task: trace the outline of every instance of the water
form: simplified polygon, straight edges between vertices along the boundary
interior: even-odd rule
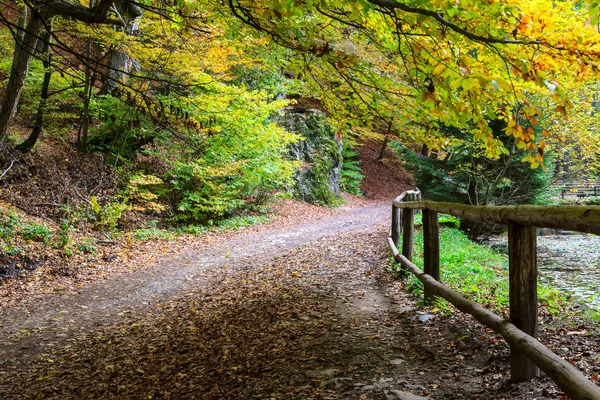
[[[596,236],[581,234],[555,234],[547,236],[538,236],[538,274],[540,283],[552,286],[570,295],[573,301],[600,310],[600,236]],[[506,237],[491,239],[488,244],[497,251],[507,253],[508,245]]]
[[[578,234],[576,235],[555,235],[538,237],[538,269],[540,282],[549,284],[572,295],[573,300],[594,308],[600,308],[600,236]]]

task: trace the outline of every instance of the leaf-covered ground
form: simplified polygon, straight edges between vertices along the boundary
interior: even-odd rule
[[[434,399],[561,399],[562,393],[545,377],[520,385],[507,385],[508,348],[498,337],[462,314],[427,313],[405,291],[401,282],[392,280],[384,270],[388,264],[386,244],[388,206],[384,205],[355,209],[295,226],[263,230],[260,235],[230,234],[226,243],[211,242],[206,249],[185,250],[170,263],[146,269],[146,286],[126,275],[120,275],[121,287],[114,282],[99,283],[94,292],[64,294],[49,307],[37,302],[41,309],[20,308],[31,315],[19,317],[7,310],[2,314],[3,337],[0,373],[0,399],[398,399],[409,393]],[[582,348],[593,345],[585,335],[566,331],[551,333],[568,357],[582,357]],[[176,278],[180,284],[160,289],[158,281]],[[598,367],[586,356],[587,373]],[[161,290],[142,291],[153,284]],[[120,297],[108,288],[121,288]]]

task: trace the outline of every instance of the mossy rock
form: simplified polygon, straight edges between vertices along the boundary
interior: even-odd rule
[[[292,189],[295,198],[309,203],[323,205],[338,205],[342,200],[340,193],[340,174],[342,166],[342,146],[331,126],[328,122],[324,113],[318,110],[297,110],[285,114],[279,121],[280,125],[290,131],[301,135],[304,139],[291,146],[289,155],[292,159],[302,162],[296,174],[294,187]]]

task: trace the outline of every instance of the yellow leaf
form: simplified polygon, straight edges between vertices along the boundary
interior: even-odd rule
[[[439,64],[434,68],[433,73],[435,75],[440,75],[448,68],[443,64]]]

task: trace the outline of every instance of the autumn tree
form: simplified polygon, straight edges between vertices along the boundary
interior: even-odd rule
[[[256,30],[258,35],[295,52],[296,56],[286,67],[298,79],[306,82],[305,90],[320,98],[327,108],[332,110],[340,126],[368,124],[372,121],[386,121],[404,125],[408,121],[414,121],[411,136],[434,147],[443,141],[431,136],[440,125],[461,127],[469,130],[476,141],[484,147],[491,158],[506,152],[502,141],[495,137],[488,126],[487,120],[498,118],[510,120],[508,132],[532,152],[530,162],[539,164],[539,143],[518,122],[539,120],[543,110],[527,101],[527,92],[534,86],[552,100],[553,109],[561,114],[569,111],[568,89],[570,81],[594,79],[598,74],[600,34],[587,20],[597,20],[598,5],[591,1],[588,7],[579,7],[574,2],[526,1],[482,2],[471,0],[458,3],[452,1],[340,0],[303,1],[291,0],[270,1],[230,0],[225,4],[211,0],[168,4],[156,1],[137,3],[124,0],[103,0],[92,6],[64,1],[26,1],[32,12],[21,44],[25,49],[14,62],[0,114],[0,139],[5,138],[18,101],[40,30],[53,16],[78,21],[83,24],[106,24],[125,27],[141,11],[155,16],[154,20],[178,28],[176,39],[190,44],[202,39],[203,34],[210,30],[210,21],[221,17],[230,26],[235,25],[231,16]],[[133,47],[141,48],[155,41],[144,34],[127,39],[123,33],[99,29],[104,41],[125,54]],[[105,76],[133,72],[104,62],[94,64],[94,68],[105,69]],[[8,17],[0,15],[6,24],[18,29]],[[174,40],[163,35],[159,40],[167,44]],[[84,57],[78,57],[83,63],[93,63]],[[166,55],[153,53],[155,60]],[[142,32],[155,22],[140,28]]]
[[[532,86],[544,90],[560,114],[569,109],[568,89],[570,81],[595,79],[598,73],[600,35],[588,21],[588,10],[571,2],[554,3],[545,1],[519,2],[440,1],[401,2],[396,0],[312,1],[283,1],[264,3],[240,0],[228,2],[232,12],[244,21],[272,37],[277,43],[305,53],[306,68],[328,103],[334,103],[339,96],[345,97],[347,103],[363,109],[364,113],[398,121],[415,121],[414,137],[436,146],[436,139],[429,136],[441,125],[455,126],[469,129],[475,139],[487,149],[488,156],[496,157],[507,150],[489,129],[487,121],[496,118],[516,121],[510,133],[532,151],[532,162],[540,162],[533,152],[538,150],[533,138],[516,123],[521,120],[531,121],[543,112],[528,102],[527,93]],[[598,8],[592,4],[589,11],[594,19]],[[350,120],[357,115],[346,115]]]
[[[113,6],[113,0],[102,0],[95,6],[89,7],[73,2],[57,0],[49,1],[25,1],[26,6],[30,9],[29,19],[22,33],[23,37],[19,44],[19,48],[13,61],[4,97],[1,102],[0,111],[0,141],[4,141],[8,134],[8,130],[16,112],[18,104],[25,82],[31,60],[35,53],[36,47],[43,27],[49,25],[50,20],[56,16],[73,19],[91,24],[121,24],[121,22],[113,17],[110,11]],[[10,21],[4,14],[0,12],[0,21],[16,29],[19,33],[21,30]]]

